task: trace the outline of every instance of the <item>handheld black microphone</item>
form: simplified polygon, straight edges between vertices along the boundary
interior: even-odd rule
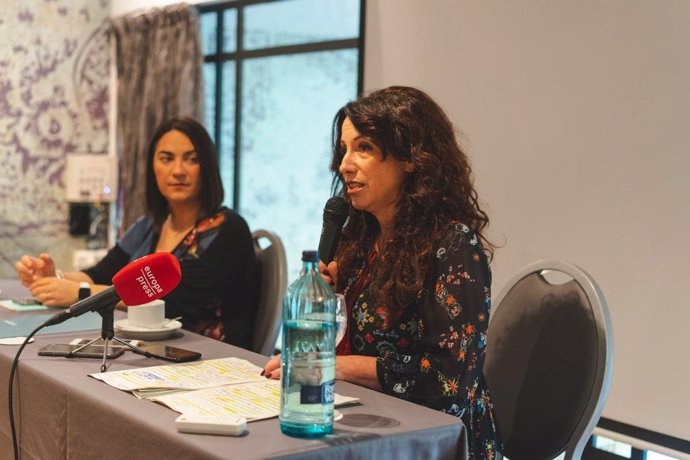
[[[347,219],[349,211],[349,205],[347,201],[344,197],[338,195],[330,198],[326,203],[323,214],[323,225],[318,249],[321,261],[327,264],[333,260],[338,244],[343,225]]]
[[[87,312],[96,312],[102,309],[112,307],[120,300],[124,301],[128,306],[139,305],[165,296],[177,286],[181,278],[181,270],[178,259],[170,253],[154,253],[135,260],[121,269],[112,279],[113,285],[98,293],[74,304],[67,309],[56,314],[47,320],[43,325],[45,327],[61,323],[70,318],[82,315]]]

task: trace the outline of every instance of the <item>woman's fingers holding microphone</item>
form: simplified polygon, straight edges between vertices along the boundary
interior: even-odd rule
[[[336,262],[332,261],[327,265],[323,262],[319,260],[319,270],[323,278],[330,286],[335,287],[336,282],[337,278],[338,267]]]

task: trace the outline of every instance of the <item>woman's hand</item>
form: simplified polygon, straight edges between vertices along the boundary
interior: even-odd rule
[[[15,264],[15,266],[19,280],[25,287],[29,287],[34,282],[45,277],[52,277],[56,275],[55,263],[48,253],[43,253],[37,258],[31,257],[27,255],[22,256]]]
[[[367,356],[348,355],[346,356],[337,356],[335,362],[335,378],[339,380],[344,380],[380,391],[382,388],[378,380],[376,368],[376,358]],[[262,375],[270,379],[280,379],[281,373],[281,366],[280,355],[276,355],[270,359],[264,368]]]
[[[376,390],[381,391],[382,388],[377,376],[376,361],[376,357],[356,355],[343,355],[336,357],[335,378],[339,380],[344,380]]]
[[[31,283],[28,287],[33,297],[38,300],[44,305],[52,307],[66,307],[74,303],[78,300],[79,282],[63,279],[59,279],[52,277],[42,277]]]
[[[263,371],[261,375],[262,375],[269,379],[276,379],[274,380],[280,379],[281,371],[281,355],[279,354],[272,357],[265,366]]]
[[[338,267],[337,263],[335,261],[331,261],[328,265],[325,264],[321,261],[319,261],[319,271],[323,279],[334,289],[335,289],[337,279]]]

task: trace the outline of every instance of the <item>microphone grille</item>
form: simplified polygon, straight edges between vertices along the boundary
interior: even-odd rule
[[[341,226],[344,224],[349,212],[349,205],[347,201],[344,197],[337,195],[328,199],[324,208],[323,219],[326,222],[335,224]]]
[[[132,261],[118,272],[112,279],[115,290],[125,304],[130,306],[142,304],[165,296],[177,286],[181,278],[181,268],[176,257],[169,253],[154,253]]]

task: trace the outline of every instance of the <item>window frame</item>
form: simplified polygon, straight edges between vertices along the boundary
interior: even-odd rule
[[[248,59],[289,55],[321,51],[330,51],[356,48],[358,52],[357,87],[357,94],[361,94],[363,89],[365,22],[366,0],[360,0],[359,38],[330,40],[294,45],[289,45],[251,50],[245,50],[243,46],[244,22],[243,12],[246,7],[259,4],[274,3],[286,0],[230,0],[221,2],[205,3],[196,6],[199,15],[212,12],[216,12],[216,21],[215,54],[204,54],[204,64],[213,63],[215,74],[215,109],[213,126],[208,128],[212,132],[220,162],[223,148],[221,134],[222,124],[219,110],[223,103],[223,64],[229,62],[235,62],[235,102],[233,163],[232,186],[232,209],[240,210],[241,197],[240,190],[241,177],[242,101],[242,71],[244,62]],[[224,11],[237,9],[236,51],[228,52],[223,51],[224,23]]]

